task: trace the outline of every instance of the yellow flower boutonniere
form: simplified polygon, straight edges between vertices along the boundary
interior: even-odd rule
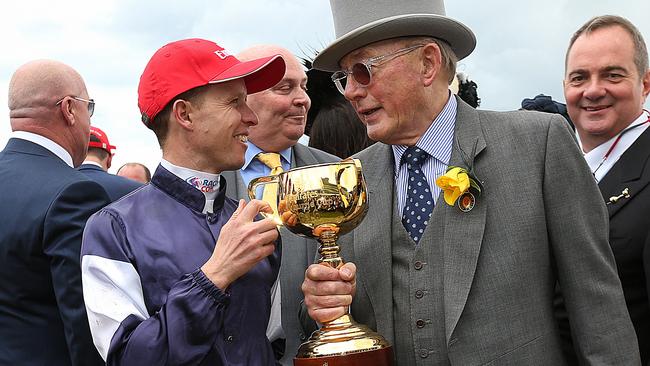
[[[444,191],[444,199],[447,204],[451,206],[457,205],[461,211],[466,212],[470,211],[475,205],[476,199],[481,193],[481,182],[477,179],[464,168],[450,165],[445,174],[441,176],[436,180],[436,184]]]
[[[465,167],[453,166],[449,166],[445,174],[436,179],[436,185],[442,189],[444,193],[444,199],[447,204],[451,206],[457,205],[460,210],[464,212],[471,211],[476,204],[476,199],[481,195],[484,183],[478,179],[474,173],[474,163],[477,153],[478,139],[475,140],[470,154],[467,154],[463,149],[458,139],[455,142],[457,151],[464,164]]]

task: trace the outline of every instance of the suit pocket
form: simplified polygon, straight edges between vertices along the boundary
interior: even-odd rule
[[[536,366],[548,365],[561,366],[566,365],[561,352],[556,343],[552,341],[552,337],[548,337],[548,333],[536,337],[512,349],[507,351],[493,360],[483,364],[485,366],[521,366],[519,365]]]

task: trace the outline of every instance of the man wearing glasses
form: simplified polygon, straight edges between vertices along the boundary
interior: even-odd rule
[[[2,200],[0,207],[0,365],[102,365],[103,363],[92,342],[82,296],[79,258],[83,229],[89,216],[108,203],[109,199],[102,187],[74,169],[83,162],[88,147],[90,120],[95,104],[88,96],[83,79],[75,70],[61,63],[47,60],[40,60],[25,64],[14,73],[9,86],[8,101],[12,134],[5,148],[0,154],[0,189]]]
[[[359,227],[338,242],[348,263],[339,269],[314,264],[308,268],[303,286],[308,314],[319,323],[340,317],[350,303],[352,316],[383,334],[393,346],[398,365],[563,365],[564,361],[552,307],[554,286],[558,280],[563,289],[577,351],[584,364],[613,365],[639,365],[639,351],[608,242],[606,210],[597,188],[565,121],[555,115],[526,112],[501,113],[476,110],[449,93],[449,85],[455,75],[456,60],[468,56],[475,47],[475,36],[464,24],[445,16],[443,1],[361,1],[331,0],[338,39],[317,55],[313,67],[334,72],[333,81],[355,108],[371,139],[381,141],[359,154],[368,186],[369,212]]]

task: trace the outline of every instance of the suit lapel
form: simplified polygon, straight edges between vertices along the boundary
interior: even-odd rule
[[[393,157],[391,147],[382,143],[378,143],[369,149],[368,154],[369,158],[362,161],[363,173],[368,186],[369,204],[369,209],[362,225],[353,231],[355,258],[363,272],[359,277],[359,281],[365,288],[374,309],[378,331],[383,334],[391,340],[393,336],[392,283],[391,221],[394,183]]]
[[[437,202],[438,209],[434,211],[432,223],[444,223],[444,292],[446,339],[449,341],[465,305],[475,273],[485,227],[487,207],[486,201],[478,197],[474,208],[469,212],[463,212],[457,207],[448,206],[441,195]],[[454,144],[450,164],[467,168],[472,162],[471,152],[475,149],[475,156],[473,160],[475,173],[480,180],[481,164],[480,154],[486,146],[479,119],[478,114],[474,109],[459,101],[454,136]],[[464,155],[471,160],[465,162]],[[484,182],[487,186],[491,182]]]
[[[650,182],[650,175],[644,171],[647,161],[650,156],[650,149],[647,148],[650,144],[650,128],[647,128],[637,139],[623,154],[601,181],[599,186],[605,202],[609,202],[611,197],[620,196],[623,190],[627,188],[630,196],[629,198],[620,198],[616,203],[608,203],[607,207],[610,219]]]
[[[250,200],[248,196],[247,188],[244,184],[244,182],[239,169],[236,171],[227,171],[220,173],[227,182],[226,185],[226,195],[230,198],[237,200],[241,198],[245,199],[247,202]]]
[[[291,166],[292,168],[297,167],[303,167],[309,165],[317,164],[319,163],[311,152],[308,148],[300,144],[295,144],[292,149],[292,157]]]

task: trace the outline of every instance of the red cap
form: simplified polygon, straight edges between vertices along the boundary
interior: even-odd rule
[[[201,39],[187,39],[170,43],[162,47],[153,55],[141,76],[138,91],[138,105],[142,115],[142,122],[149,127],[155,116],[176,96],[191,89],[213,83],[225,82],[243,77],[249,95],[272,87],[281,80],[285,72],[285,63],[280,55],[273,56],[242,62],[214,42]]]
[[[113,151],[116,147],[110,144],[108,139],[105,133],[100,129],[91,125],[90,130],[90,138],[89,142],[88,147],[100,148],[106,151],[112,155]]]

